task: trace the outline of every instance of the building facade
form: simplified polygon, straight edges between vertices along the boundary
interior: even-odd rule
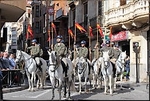
[[[106,0],[104,1],[105,13],[105,27],[107,28],[112,27],[112,33],[111,41],[113,41],[119,44],[123,51],[127,50],[129,57],[130,55],[130,80],[134,82],[143,82],[147,81],[147,71],[149,71],[150,62],[149,61],[149,50],[148,48],[149,42],[148,38],[149,34],[149,0]],[[137,47],[138,49],[137,56],[136,54],[135,47],[135,43],[138,43],[139,46]]]

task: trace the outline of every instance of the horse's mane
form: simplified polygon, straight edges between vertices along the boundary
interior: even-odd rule
[[[121,59],[122,54],[125,53],[125,58],[126,56],[126,51],[122,52],[121,52],[118,58],[118,60]]]
[[[21,52],[25,55],[29,57],[31,56],[25,52],[21,50],[16,50],[20,52]]]

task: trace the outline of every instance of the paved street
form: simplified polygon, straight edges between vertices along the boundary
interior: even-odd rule
[[[149,89],[150,88],[146,89],[146,83],[139,83],[137,84],[128,82],[124,82],[123,86],[123,90],[119,89],[119,86],[112,96],[108,94],[106,95],[103,93],[104,89],[91,89],[88,93],[84,93],[84,92],[80,94],[77,92],[71,92],[71,96],[73,100],[149,100]],[[36,92],[28,92],[27,89],[19,91],[8,93],[4,93],[4,100],[38,100],[49,100],[51,99],[52,89],[51,91],[51,86],[46,86],[45,89],[39,90],[34,91]],[[54,100],[58,100],[58,92],[59,91],[55,90],[55,95],[56,95]],[[65,100],[63,97],[62,100]]]

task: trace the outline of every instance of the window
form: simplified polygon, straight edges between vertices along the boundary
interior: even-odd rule
[[[39,17],[40,14],[39,5],[36,5],[36,15],[34,16]]]
[[[88,11],[88,3],[86,2],[83,4],[84,6],[84,27],[88,27],[86,26],[85,25],[88,25],[88,15],[87,17]]]
[[[40,28],[39,22],[36,22],[35,28],[36,30],[36,34],[39,34],[40,29],[39,26]]]
[[[98,15],[102,15],[102,1],[98,1]]]

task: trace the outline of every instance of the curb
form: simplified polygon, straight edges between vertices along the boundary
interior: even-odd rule
[[[28,88],[28,86],[26,85],[22,85],[24,86],[14,87],[8,88],[4,88],[2,89],[3,93],[8,93],[18,91],[20,91]]]

